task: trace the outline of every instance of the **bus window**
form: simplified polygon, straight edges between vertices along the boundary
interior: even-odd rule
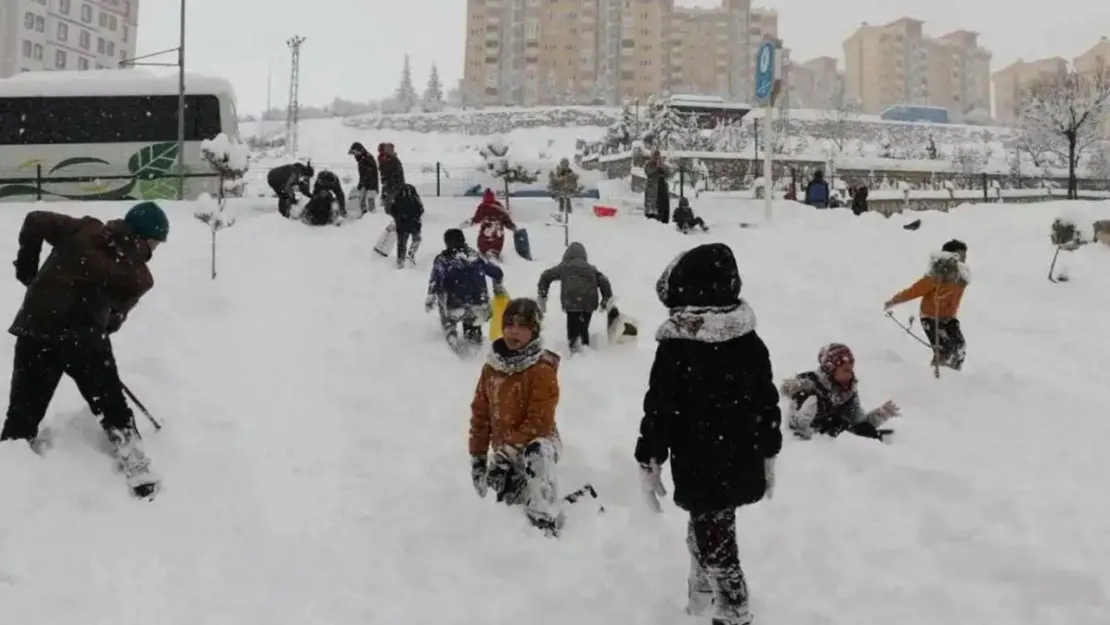
[[[0,98],[0,145],[100,144],[109,143],[145,143],[172,142],[177,140],[178,95],[164,96],[38,97]],[[214,138],[221,132],[220,100],[214,95],[186,95],[185,141],[197,141]]]

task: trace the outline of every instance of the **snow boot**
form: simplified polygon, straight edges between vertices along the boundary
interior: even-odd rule
[[[125,428],[108,428],[106,432],[111,446],[112,452],[134,495],[138,497],[150,497],[157,491],[159,482],[156,476],[152,473],[149,460],[142,448],[141,438],[133,425]]]

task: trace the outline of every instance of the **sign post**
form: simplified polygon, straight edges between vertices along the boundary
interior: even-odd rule
[[[755,94],[757,103],[764,106],[763,131],[764,166],[763,185],[765,217],[769,223],[772,218],[772,187],[773,165],[773,120],[775,100],[781,86],[781,71],[778,41],[771,38],[765,38],[758,49],[755,71]]]

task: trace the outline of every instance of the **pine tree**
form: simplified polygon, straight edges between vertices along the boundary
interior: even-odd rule
[[[401,82],[394,96],[394,98],[397,103],[398,107],[402,113],[410,113],[415,110],[418,102],[418,98],[412,82],[409,56],[406,54],[404,58],[404,63],[402,73]]]
[[[676,149],[673,144],[677,136],[681,135],[684,123],[677,111],[667,105],[665,99],[650,97],[647,104],[647,127],[642,136],[642,140],[651,147],[662,150]]]
[[[433,63],[426,88],[423,95],[422,102],[422,107],[425,112],[439,112],[443,110],[445,105],[442,84],[439,78],[437,66]]]

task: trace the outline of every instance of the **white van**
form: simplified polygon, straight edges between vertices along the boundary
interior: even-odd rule
[[[178,198],[178,75],[157,75],[147,69],[121,69],[115,70],[26,72],[0,81],[0,201],[71,200],[100,201]],[[195,199],[200,193],[216,194],[218,182],[201,155],[201,142],[223,133],[236,142],[240,141],[233,88],[227,80],[186,73],[185,150],[185,199]]]

